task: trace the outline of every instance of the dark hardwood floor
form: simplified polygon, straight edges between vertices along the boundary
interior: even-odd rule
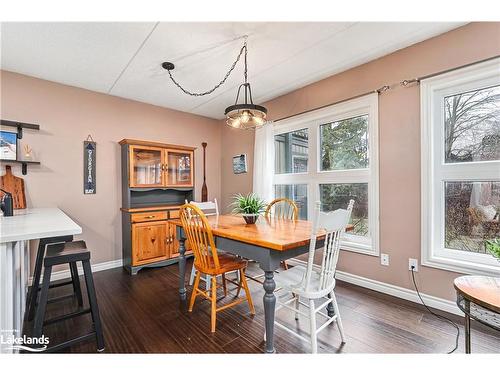
[[[178,268],[176,264],[168,267],[140,271],[137,276],[130,276],[121,268],[94,273],[94,277],[106,344],[106,353],[263,353],[264,316],[262,302],[263,290],[261,285],[253,281],[249,281],[256,310],[255,317],[250,316],[246,303],[218,313],[216,334],[210,333],[210,302],[197,299],[193,313],[188,313],[184,304],[178,298]],[[445,353],[454,347],[456,330],[447,323],[431,315],[420,305],[339,281],[336,292],[348,342],[341,346],[338,328],[332,324],[319,334],[318,351],[322,353]],[[46,327],[44,333],[54,343],[88,331],[90,326],[89,315]],[[500,333],[473,322],[472,349],[473,353],[500,353]],[[275,346],[278,353],[309,353],[309,345],[280,329],[275,328]],[[292,313],[282,310],[277,313],[277,319],[296,326],[297,331],[309,331],[306,318],[296,322]],[[47,318],[73,310],[75,305],[73,300],[49,304]],[[93,341],[76,345],[65,351],[75,353],[95,353],[97,347]],[[463,320],[451,314],[444,314],[459,324],[461,328],[458,353],[464,353]],[[50,293],[67,294],[65,288],[58,288]],[[259,269],[250,269],[249,273],[260,273]],[[30,331],[30,326],[26,324],[26,332]],[[190,271],[191,262],[187,264]]]

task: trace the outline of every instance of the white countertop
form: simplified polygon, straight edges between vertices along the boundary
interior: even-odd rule
[[[32,209],[14,210],[14,216],[8,217],[0,216],[0,243],[43,238],[58,236],[80,234],[83,229],[77,224],[59,208],[30,208]]]

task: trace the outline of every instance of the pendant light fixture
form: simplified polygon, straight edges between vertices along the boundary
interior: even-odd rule
[[[237,129],[254,129],[263,126],[266,122],[267,110],[265,107],[253,103],[251,87],[248,81],[247,46],[247,36],[245,36],[245,41],[240,51],[238,56],[225,76],[215,87],[207,91],[198,93],[189,91],[184,88],[176,81],[172,75],[172,71],[175,67],[173,63],[169,62],[162,63],[162,67],[168,71],[170,80],[186,94],[192,96],[202,96],[210,94],[224,84],[236,66],[244,52],[244,82],[238,88],[235,103],[225,109],[226,124]],[[242,102],[239,103],[241,93]]]

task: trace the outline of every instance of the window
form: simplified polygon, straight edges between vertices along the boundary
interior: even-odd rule
[[[321,125],[320,130],[321,154],[321,171],[368,168],[368,116],[364,115],[352,118]]]
[[[346,208],[348,205],[350,200],[353,199],[356,203],[352,211],[350,224],[354,225],[353,234],[360,236],[367,237],[369,233],[368,229],[369,225],[368,218],[368,183],[356,183],[352,184],[320,184],[320,200],[322,203],[322,209],[325,211],[332,211],[341,208]]]
[[[312,219],[316,200],[322,202],[322,210],[329,211],[339,208],[346,208],[350,199],[355,200],[351,221],[355,229],[346,235],[342,245],[342,249],[378,256],[378,141],[377,137],[378,97],[374,94],[335,105],[279,122],[274,127],[275,161],[275,173],[274,177],[275,197],[286,197],[295,200],[299,207],[299,216],[303,219]]]
[[[500,237],[500,59],[496,59],[422,81],[421,91],[422,115],[422,261],[424,265],[465,273],[499,274],[500,270],[499,263],[485,250],[485,240]]]
[[[290,184],[288,185],[275,185],[275,197],[280,197],[287,198],[292,200],[296,203],[299,210],[299,219],[307,220],[308,216],[307,188],[307,184],[298,184],[294,185]]]
[[[296,131],[275,135],[275,173],[300,173],[307,172],[308,158],[308,129],[302,129]]]

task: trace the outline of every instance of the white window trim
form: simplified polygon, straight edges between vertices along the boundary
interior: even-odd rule
[[[462,273],[470,274],[499,275],[500,269],[498,261],[488,254],[470,253],[463,251],[444,248],[444,181],[476,181],[487,180],[500,181],[500,161],[456,163],[444,163],[443,139],[444,123],[443,97],[470,90],[484,88],[500,84],[500,58],[488,61],[421,81],[421,224],[421,245],[422,265]]]
[[[319,200],[319,184],[328,183],[368,183],[368,204],[370,236],[365,242],[361,236],[346,235],[341,249],[379,257],[379,170],[378,147],[378,94],[371,94],[344,102],[281,121],[274,125],[274,135],[286,133],[307,128],[309,136],[309,148],[308,171],[303,173],[297,173],[275,174],[273,184],[278,185],[285,184],[307,184],[308,198],[308,215],[314,212],[315,202]],[[320,153],[320,147],[319,126],[326,123],[354,117],[365,114],[369,116],[368,124],[369,142],[369,168],[352,170],[320,171],[319,157]]]

